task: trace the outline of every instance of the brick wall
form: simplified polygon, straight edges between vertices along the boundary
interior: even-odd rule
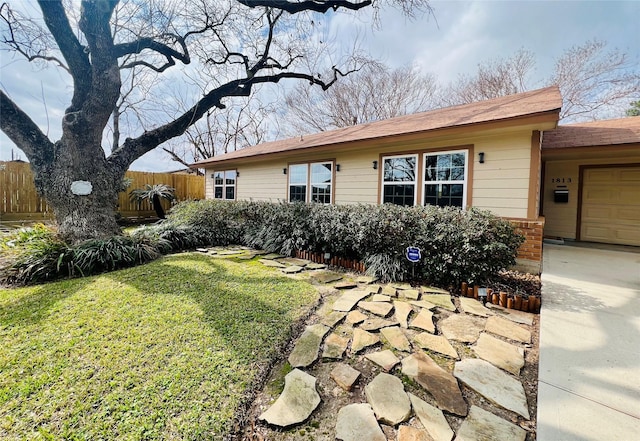
[[[517,259],[519,265],[529,272],[539,273],[541,269],[542,256],[543,233],[545,221],[543,216],[534,221],[524,220],[511,220],[512,225],[516,228],[516,230],[525,236],[525,241],[518,251]]]

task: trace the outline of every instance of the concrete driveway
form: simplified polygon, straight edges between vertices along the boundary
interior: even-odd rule
[[[640,440],[640,253],[558,245],[545,244],[543,253],[542,296],[543,300],[540,323],[540,348],[537,435],[538,441],[591,440],[631,441]]]

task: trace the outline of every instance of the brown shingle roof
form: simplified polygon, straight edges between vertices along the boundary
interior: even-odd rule
[[[640,143],[640,117],[628,117],[626,118],[580,123],[559,126],[556,130],[544,131],[542,149],[555,149],[581,147],[596,146],[614,145],[634,143]]]
[[[392,136],[431,131],[439,129],[466,126],[480,123],[504,120],[550,112],[559,112],[562,102],[561,96],[558,88],[554,86],[546,88],[469,104],[456,106],[408,115],[304,136],[265,143],[211,158],[192,164],[199,167],[212,163],[255,156],[341,144],[355,141],[379,139]]]

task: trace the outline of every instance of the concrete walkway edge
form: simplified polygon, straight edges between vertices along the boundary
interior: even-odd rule
[[[638,440],[640,435],[640,253],[545,244],[543,254],[542,295],[543,301],[540,320],[540,347],[537,434],[537,441],[609,440],[628,441]]]

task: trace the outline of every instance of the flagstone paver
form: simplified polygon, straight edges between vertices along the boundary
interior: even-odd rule
[[[326,284],[341,280],[344,276],[341,274],[329,271],[323,271],[321,270],[314,274],[313,275],[313,279],[320,283]]]
[[[484,327],[483,319],[476,318],[466,314],[452,314],[452,315],[438,322],[438,327],[444,336],[450,340],[454,340],[463,342],[474,343],[478,338],[480,333]]]
[[[288,257],[290,258],[282,258],[278,260],[281,263],[292,266],[297,266],[304,267],[312,262],[308,260],[300,259],[296,258],[292,258]]]
[[[305,269],[310,270],[322,270],[327,268],[327,266],[326,264],[316,263],[310,263],[305,266]]]
[[[392,297],[397,297],[397,291],[395,287],[389,285],[385,285],[382,289],[382,290],[381,294],[386,295],[388,295]]]
[[[376,277],[366,276],[360,276],[356,279],[357,283],[367,284],[371,284],[374,283],[378,280]]]
[[[525,393],[522,383],[499,369],[488,362],[480,359],[466,359],[456,362],[453,375],[469,387],[497,405],[514,412],[522,416],[527,419],[530,419]]]
[[[348,313],[346,317],[346,322],[350,324],[357,324],[362,322],[368,318],[368,316],[360,311],[358,310],[353,310]]]
[[[438,307],[451,311],[455,311],[455,305],[452,303],[450,295],[446,294],[423,294],[421,298],[423,300],[431,303]]]
[[[394,309],[394,315],[395,319],[399,322],[401,327],[408,328],[408,318],[413,310],[410,304],[406,302],[402,301],[393,301]]]
[[[389,302],[391,301],[391,297],[386,295],[378,294],[374,294],[372,298],[372,301],[375,302]]]
[[[413,408],[416,415],[430,437],[430,441],[450,441],[453,437],[454,433],[441,410],[429,404],[414,394],[408,393]]]
[[[411,346],[409,341],[403,331],[397,325],[392,327],[386,327],[379,330],[384,339],[394,348],[401,351],[406,352],[411,352]]]
[[[409,327],[418,329],[433,333],[435,332],[435,326],[433,322],[433,314],[430,310],[422,309],[419,314],[415,317],[409,325]]]
[[[402,373],[413,379],[424,388],[435,398],[439,408],[464,417],[467,413],[467,404],[463,397],[457,381],[451,374],[443,369],[427,355],[421,352],[416,352],[402,360]]]
[[[344,282],[339,282],[334,285],[335,288],[338,289],[342,290],[355,288],[357,287],[357,283],[352,281],[342,281]]]
[[[393,308],[393,305],[387,302],[362,301],[358,302],[358,307],[365,310],[382,317],[386,317],[390,313]]]
[[[358,404],[351,404],[341,408],[338,413],[336,427],[336,439],[343,441],[361,441],[365,440],[372,441],[388,441],[379,425],[372,409],[370,405],[366,403],[360,403]]]
[[[322,318],[321,323],[325,325],[330,327],[334,327],[337,323],[344,319],[347,315],[347,313],[339,311],[332,311]]]
[[[411,285],[408,283],[391,283],[390,285],[395,288],[399,290],[407,290],[412,289]]]
[[[424,294],[443,294],[450,295],[449,291],[440,288],[429,286],[422,286],[421,289]]]
[[[495,415],[476,406],[472,406],[467,417],[458,430],[456,441],[476,441],[480,440],[503,441],[525,441],[527,432],[521,428]]]
[[[288,360],[292,367],[305,367],[310,365],[317,359],[320,346],[323,338],[329,332],[330,328],[321,324],[307,326],[307,327],[296,343],[293,350],[289,356]]]
[[[411,404],[408,396],[400,379],[393,375],[385,373],[379,373],[365,388],[365,395],[375,414],[378,420],[386,424],[394,426],[408,419],[411,413]]]
[[[285,257],[284,256],[274,253],[271,253],[263,255],[263,259],[271,260],[281,258]]]
[[[286,274],[296,274],[301,272],[305,269],[303,267],[299,266],[291,265],[293,266],[286,266],[285,268],[281,269],[282,272]]]
[[[284,268],[287,266],[274,260],[270,260],[263,257],[262,259],[259,259],[259,262],[263,264],[264,266],[278,268]]]
[[[341,297],[336,300],[333,306],[333,310],[347,312],[353,309],[356,304],[361,300],[369,295],[369,293],[365,291],[355,290],[351,290],[345,292]]]
[[[462,308],[464,312],[482,317],[487,317],[490,315],[494,314],[479,301],[473,298],[461,297],[459,299]]]
[[[486,306],[490,309],[496,312],[496,314],[513,322],[531,326],[533,325],[533,320],[534,314],[513,309],[508,309],[500,306],[487,303]]]
[[[414,301],[409,301],[410,304],[414,306],[421,307],[419,308],[430,310],[435,309],[437,305],[428,301],[424,300],[412,300]]]
[[[381,367],[387,372],[391,371],[400,361],[392,351],[388,350],[384,350],[371,353],[365,355],[365,358],[371,361]]]
[[[491,336],[485,333],[482,333],[476,343],[472,348],[477,355],[482,359],[486,360],[494,365],[515,375],[519,375],[521,369],[524,365],[524,349],[520,348]]]
[[[355,354],[365,348],[379,343],[380,339],[378,335],[369,332],[358,328],[354,328],[353,333],[353,338],[351,348],[351,352]]]
[[[372,294],[377,294],[380,292],[381,288],[381,286],[376,284],[372,284],[374,285],[369,285],[364,287],[363,289],[366,291],[370,292]]]
[[[322,356],[324,358],[338,359],[342,357],[347,348],[349,342],[348,338],[343,337],[336,333],[331,333],[325,340]]]
[[[343,390],[350,391],[355,383],[361,375],[359,371],[344,363],[337,363],[331,372],[330,376]]]
[[[424,331],[423,333],[418,334],[414,337],[414,341],[419,347],[448,356],[455,359],[459,358],[458,353],[445,337],[437,335],[433,335]]]
[[[420,298],[420,294],[418,290],[414,289],[400,289],[398,295],[399,293],[399,297],[403,297],[407,299],[413,300],[417,300]]]
[[[432,441],[432,439],[424,429],[419,429],[414,427],[408,426],[399,426],[397,436],[397,441]]]
[[[512,322],[501,317],[493,316],[488,319],[485,327],[485,331],[502,336],[509,339],[519,341],[525,343],[531,343],[531,332]]]
[[[272,406],[259,416],[259,419],[264,420],[271,424],[284,427],[299,423],[307,419],[320,403],[321,399],[315,388],[316,378],[298,369],[294,369],[285,376],[285,384],[283,392]]]
[[[373,331],[378,330],[382,328],[387,327],[398,325],[398,323],[394,321],[388,320],[381,318],[371,318],[367,319],[359,325],[361,329],[369,331]]]

